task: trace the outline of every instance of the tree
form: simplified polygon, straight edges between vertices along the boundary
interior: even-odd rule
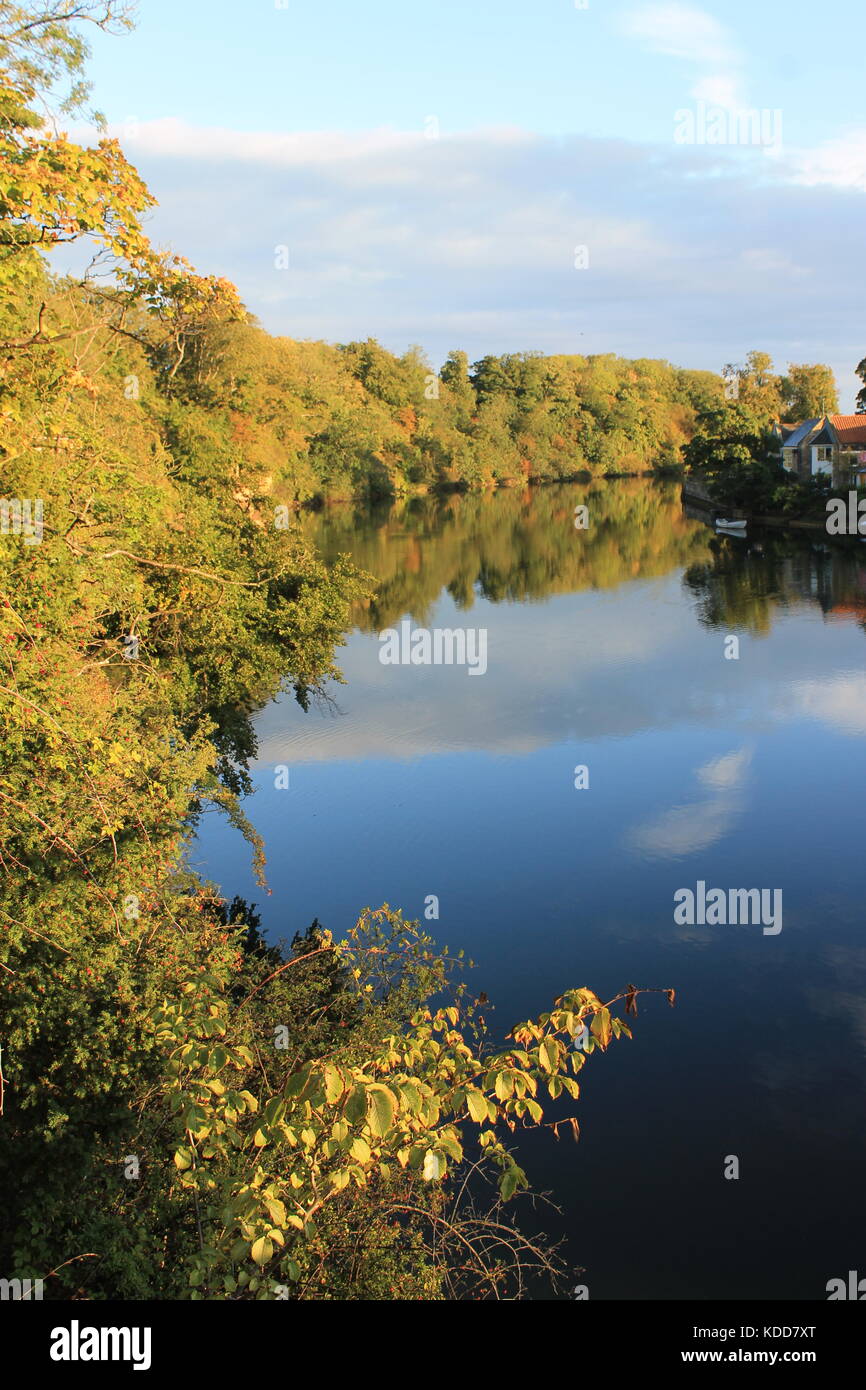
[[[768,505],[773,492],[784,479],[778,442],[773,435],[763,414],[738,401],[698,415],[698,431],[683,451],[686,467],[704,476],[714,499],[722,506],[756,508]]]
[[[777,418],[781,407],[780,378],[774,373],[772,359],[768,354],[755,350],[748,353],[744,366],[730,362],[723,370],[723,376],[732,388],[730,396],[767,421]]]
[[[829,366],[822,364],[789,364],[787,374],[780,379],[780,391],[782,399],[782,410],[786,419],[796,422],[837,413],[839,409],[837,389],[834,373]]]
[[[91,24],[104,31],[118,33],[131,28],[133,7],[122,0],[43,0],[38,8],[0,0],[0,64],[10,84],[40,100],[46,113],[56,106],[63,115],[82,113],[91,88],[83,75],[90,49],[78,25]],[[69,84],[66,94],[59,91],[59,85],[66,80]]]

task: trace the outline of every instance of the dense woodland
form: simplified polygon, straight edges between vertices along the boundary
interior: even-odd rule
[[[508,1147],[515,1126],[564,1125],[572,1133],[579,1071],[629,1026],[588,988],[569,989],[547,1014],[492,1039],[456,961],[391,907],[365,911],[342,942],[317,923],[290,944],[265,945],[249,904],[227,901],[185,868],[184,851],[200,815],[217,808],[239,827],[263,876],[266,853],[240,807],[256,747],[251,714],[284,687],[305,707],[339,676],[334,657],[355,605],[371,601],[371,581],[339,555],[319,556],[299,516],[282,525],[266,508],[319,496],[399,492],[446,483],[474,486],[671,458],[715,380],[656,364],[597,359],[491,358],[469,374],[458,354],[442,369],[437,397],[417,353],[397,360],[372,343],[336,348],[271,339],[251,323],[233,287],[151,247],[141,222],[153,198],[111,139],[86,149],[65,138],[59,116],[87,110],[85,22],[119,23],[113,3],[0,3],[0,474],[3,522],[0,544],[0,1156],[4,1193],[0,1245],[1,1276],[44,1279],[47,1299],[432,1298],[521,1296],[534,1278],[556,1278],[556,1253],[514,1225],[512,1200],[528,1182]],[[95,257],[86,277],[56,279],[45,258],[54,246],[87,239]],[[620,1011],[636,1012],[630,986]]]
[[[443,488],[480,489],[589,474],[605,475],[661,469],[678,464],[681,447],[691,436],[697,411],[722,398],[722,381],[710,373],[681,371],[659,361],[630,361],[613,357],[546,357],[533,352],[486,358],[469,366],[465,352],[452,351],[437,376],[417,348],[397,358],[373,340],[334,347],[270,337],[255,325],[231,323],[208,333],[174,379],[178,393],[179,444],[224,472],[240,452],[254,476],[248,486],[280,502],[303,502],[318,498],[397,496]]]

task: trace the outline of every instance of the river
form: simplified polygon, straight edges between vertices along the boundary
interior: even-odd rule
[[[339,937],[363,907],[389,902],[473,959],[472,986],[490,996],[495,1033],[547,1007],[566,988],[586,985],[608,999],[630,983],[676,989],[674,1009],[661,994],[642,997],[633,1037],[589,1058],[581,1074],[580,1143],[543,1132],[515,1140],[530,1180],[562,1209],[545,1215],[593,1298],[822,1299],[829,1279],[866,1268],[863,1218],[866,950],[863,939],[866,749],[866,552],[778,534],[723,539],[683,515],[677,485],[628,479],[412,502],[374,511],[342,506],[298,521],[325,557],[346,552],[378,582],[338,658],[347,684],[332,688],[333,703],[305,712],[285,695],[255,719],[260,747],[247,812],[266,840],[270,897],[253,885],[248,845],[217,815],[206,815],[190,858],[225,893],[255,900],[271,938],[289,938],[316,918]],[[408,619],[414,628],[483,631],[486,666],[383,664],[378,633]],[[781,912],[734,925],[676,920],[675,894],[766,888]],[[288,790],[275,787],[277,766],[288,768]]]

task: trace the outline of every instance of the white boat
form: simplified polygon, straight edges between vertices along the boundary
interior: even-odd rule
[[[716,527],[722,528],[727,530],[740,531],[745,531],[747,524],[746,520],[733,520],[722,518],[716,518],[715,523]]]

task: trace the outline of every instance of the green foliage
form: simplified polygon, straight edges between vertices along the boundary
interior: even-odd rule
[[[688,468],[704,477],[715,503],[727,508],[742,508],[757,511],[770,509],[776,491],[785,481],[779,445],[760,412],[740,400],[698,415],[698,432],[684,450],[684,459]]]
[[[723,373],[733,396],[744,407],[768,423],[780,418],[795,422],[838,412],[838,394],[834,375],[831,368],[823,364],[789,364],[787,374],[776,375],[770,355],[757,351],[748,353],[745,365],[727,364]]]
[[[682,372],[661,362],[519,354],[485,358],[469,369],[465,353],[451,352],[437,377],[416,348],[397,359],[372,339],[338,347],[271,338],[251,323],[217,321],[201,329],[172,378],[172,391],[181,402],[181,419],[201,406],[207,411],[208,432],[217,438],[203,450],[219,469],[231,468],[239,454],[256,475],[259,497],[293,506],[319,498],[368,500],[442,490],[479,490],[536,480],[659,470],[679,465],[681,446],[691,437],[697,408],[721,399],[721,380],[711,374]]]
[[[838,394],[834,375],[830,367],[821,364],[807,365],[790,364],[787,373],[780,380],[780,390],[783,402],[783,413],[786,419],[795,422],[799,422],[839,412]]]

